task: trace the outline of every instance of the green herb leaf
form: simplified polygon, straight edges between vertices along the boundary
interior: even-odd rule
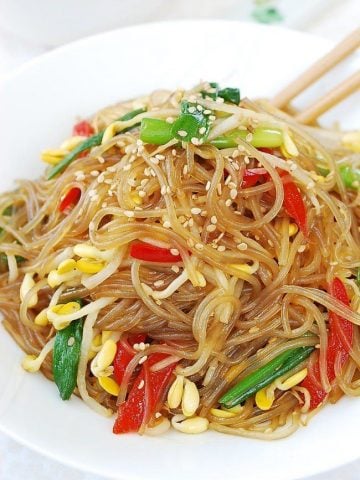
[[[243,402],[258,391],[270,384],[275,380],[294,368],[308,357],[315,348],[311,346],[306,347],[301,347],[287,350],[254,372],[253,372],[244,378],[220,398],[218,402],[230,408]]]
[[[181,113],[177,120],[172,124],[172,135],[179,140],[187,142],[194,141],[194,139],[203,140],[207,138],[210,128],[209,119],[209,115],[203,115],[204,108],[200,105],[186,101],[181,102]]]
[[[96,146],[100,145],[103,137],[104,131],[102,131],[88,138],[78,145],[66,156],[56,165],[51,169],[48,175],[48,180],[52,179],[64,170],[76,159],[78,155],[84,151]],[[116,120],[118,121],[127,121],[144,112],[144,109],[138,109],[127,113],[121,117]],[[133,126],[125,129],[124,128],[123,133],[124,133],[134,128],[140,124],[137,124]]]
[[[61,398],[64,400],[68,400],[71,396],[77,384],[77,374],[80,357],[83,332],[83,319],[79,319],[71,322],[69,326],[62,330],[56,332],[55,342],[53,352],[53,370],[54,380],[59,390]],[[82,305],[81,300],[77,300],[77,301]]]

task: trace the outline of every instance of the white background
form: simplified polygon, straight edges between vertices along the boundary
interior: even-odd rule
[[[360,20],[360,0],[281,0],[275,3],[280,10],[284,17],[283,25],[318,35],[337,41],[343,37],[357,26],[355,22]],[[59,464],[36,453],[22,446],[0,433],[0,480],[103,480],[101,477],[83,473]],[[22,39],[11,32],[3,29],[0,32],[0,76],[5,76],[26,61],[48,50],[46,46],[38,45]],[[253,3],[249,0],[228,1],[220,0],[208,0],[204,5],[206,17],[245,20],[251,20],[250,14],[253,8]],[[311,477],[311,480],[360,480],[360,461],[354,463],[328,473]],[[171,7],[154,13],[153,18],[146,18],[150,20],[185,18],[190,17],[189,10],[191,4],[186,0],[171,1]],[[337,439],[333,431],[334,441],[338,442],[341,449],[341,439]],[[299,461],[306,461],[299,451]],[[101,455],[101,446],[99,446],[99,455]],[[225,3],[227,8],[223,8]],[[191,0],[195,2],[200,0]]]

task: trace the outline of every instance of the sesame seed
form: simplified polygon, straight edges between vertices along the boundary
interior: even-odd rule
[[[200,251],[202,251],[204,249],[204,245],[201,243],[196,243],[195,246],[196,249]]]
[[[203,108],[202,105],[198,104],[196,108],[197,108],[197,110],[201,112],[202,110],[203,112]]]
[[[197,207],[193,207],[192,209],[191,207],[191,212],[193,215],[197,215],[201,213],[201,209]]]
[[[224,252],[226,249],[226,247],[222,245],[221,245],[217,247],[217,250],[220,252]]]
[[[229,188],[232,189],[236,189],[237,186],[236,183],[235,183],[231,181],[228,183]],[[230,178],[232,177],[227,177]]]
[[[224,98],[220,97],[217,97],[215,101],[217,102],[215,103],[224,103]]]
[[[194,247],[194,243],[193,239],[189,238],[187,241],[187,243],[190,248]]]
[[[176,157],[177,153],[176,149],[172,149],[172,152],[171,152],[174,157],[175,155]]]
[[[115,173],[116,172],[116,168],[115,166],[111,166],[107,168],[107,172],[108,171],[112,173]]]
[[[290,167],[290,171],[295,171],[298,167],[294,162]]]
[[[139,189],[138,194],[140,198],[144,198],[146,196],[146,192],[144,190],[140,190]]]
[[[155,414],[155,418],[159,418],[163,415],[159,412],[156,412]]]
[[[161,161],[161,160],[165,160],[166,156],[165,158],[165,155],[160,154],[156,154],[155,157],[156,158]]]
[[[210,121],[215,121],[216,120],[216,116],[214,115],[210,115],[209,118]]]
[[[68,340],[67,344],[69,347],[73,346],[75,342],[75,339],[72,335]]]
[[[88,194],[91,198],[92,197],[97,194],[97,193],[96,189],[92,189],[90,190],[89,190]]]
[[[247,249],[248,247],[248,246],[245,242],[241,242],[241,243],[237,245],[237,249],[241,250],[242,251]]]
[[[157,280],[159,281],[155,281],[154,284],[155,287],[160,287],[165,283],[164,280]]]
[[[145,383],[143,379],[142,379],[139,384],[138,387],[139,390],[141,390],[144,386]]]
[[[188,165],[184,165],[183,169],[183,173],[185,176],[188,172]]]
[[[96,170],[92,170],[90,173],[91,176],[96,177],[98,176],[100,172]]]
[[[181,137],[185,137],[189,134],[187,132],[183,130],[180,130],[176,133]]]
[[[134,211],[125,210],[124,212],[123,212],[125,216],[130,217],[128,218],[134,217],[135,214]]]
[[[250,160],[248,156],[245,156],[244,159],[245,164],[249,164],[250,162]]]
[[[163,226],[163,227],[168,229],[171,228],[171,224],[170,221],[166,220],[168,221],[164,221]]]
[[[161,190],[161,195],[165,195],[166,193],[166,186],[164,185],[163,184],[161,188],[160,192]]]
[[[89,225],[89,230],[94,230],[95,229],[95,225],[94,222],[90,222]]]
[[[97,160],[100,164],[104,164],[105,163],[105,159],[103,157],[99,156],[98,158],[97,156]]]
[[[174,123],[174,118],[172,117],[167,117],[166,120],[166,122],[170,124]]]
[[[180,269],[178,266],[174,265],[171,267],[171,270],[175,273],[179,273]]]
[[[205,134],[206,130],[206,127],[202,127],[199,129],[199,133],[202,135]]]
[[[153,164],[157,164],[155,165],[159,164],[159,159],[158,159],[154,157],[150,157],[150,160]]]
[[[146,355],[142,357],[141,358],[138,363],[141,364],[142,364],[146,361],[148,357]]]
[[[108,202],[103,202],[102,204],[102,208],[106,208],[108,204],[106,203]]]
[[[179,250],[175,248],[171,248],[170,251],[170,253],[174,256],[178,256],[179,254]]]
[[[123,169],[125,171],[129,171],[131,167],[131,166],[132,165],[128,164],[124,166]]]
[[[213,224],[217,224],[218,220],[216,216],[214,215],[210,218],[210,222]]]
[[[252,133],[248,133],[245,138],[246,142],[250,142],[249,143],[252,141],[253,137]]]
[[[231,180],[231,176],[230,175],[226,178],[225,183],[225,185],[229,185]]]
[[[197,109],[193,106],[192,106],[188,108],[189,113],[194,113],[196,110]]]
[[[215,231],[217,227],[215,226],[217,225],[208,225],[206,228],[207,231],[210,232],[210,233]]]
[[[305,245],[301,245],[298,249],[297,251],[300,253],[304,252],[306,248],[306,247]]]
[[[191,218],[188,220],[188,224],[191,228],[194,224],[194,222],[193,218]]]
[[[232,203],[232,200],[231,199],[227,199],[225,202],[225,205],[228,207],[230,207]]]
[[[209,190],[211,186],[211,182],[209,181],[207,181],[205,188],[206,191],[210,191]]]
[[[199,138],[196,137],[192,137],[191,139],[191,143],[197,146],[198,144],[199,146],[200,142]]]
[[[237,197],[238,193],[236,189],[234,188],[230,190],[230,198],[234,200]]]
[[[133,187],[136,186],[136,182],[135,179],[131,178],[130,177],[127,181],[127,184]]]
[[[207,109],[203,111],[203,114],[206,115],[210,115],[212,113],[211,110]]]
[[[105,178],[105,174],[104,172],[100,174],[97,178],[97,182],[100,184],[104,182]]]
[[[259,330],[260,330],[258,326],[254,326],[250,328],[249,331],[250,334],[259,332]]]

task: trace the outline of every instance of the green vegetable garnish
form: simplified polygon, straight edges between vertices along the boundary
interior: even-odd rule
[[[51,169],[48,175],[48,180],[53,178],[60,173],[69,165],[75,160],[78,155],[84,151],[96,146],[100,145],[103,137],[104,131],[102,131],[88,138],[78,145],[66,156],[56,165]],[[127,121],[133,118],[141,113],[145,112],[145,109],[138,109],[127,113],[121,117],[116,120],[118,121]],[[129,128],[123,130],[123,133],[130,130]],[[137,124],[133,126],[130,128],[132,129],[140,124]]]
[[[227,87],[223,89],[219,89],[218,83],[214,82],[210,82],[209,84],[211,88],[210,92],[205,90],[201,92],[203,98],[209,97],[214,100],[219,97],[223,98],[225,102],[232,103],[238,105],[240,102],[240,90],[237,88]]]
[[[274,129],[256,128],[252,134],[252,137],[249,143],[255,147],[258,148],[262,147],[267,148],[275,148],[280,147],[283,143],[283,136],[281,131]],[[238,138],[244,140],[246,140],[247,135],[251,132],[244,130],[237,130],[228,134],[218,137],[211,141],[211,144],[220,149],[229,148],[235,148],[238,143],[236,140]]]
[[[233,387],[219,399],[219,403],[229,408],[239,404],[243,402],[258,391],[270,384],[275,380],[294,368],[309,356],[315,347],[311,346],[303,347],[287,350],[262,367],[248,375]]]
[[[83,332],[83,319],[79,319],[71,322],[69,326],[64,329],[56,332],[55,341],[53,352],[53,370],[54,380],[59,390],[62,400],[68,400],[71,396],[77,384],[77,376],[80,357],[81,347]],[[76,301],[82,305],[81,299]]]
[[[172,125],[163,120],[159,119],[149,118],[145,118],[141,120],[140,134],[140,138],[143,142],[155,145],[162,145],[167,143],[173,138],[172,129]]]
[[[348,165],[345,165],[340,167],[339,171],[343,182],[346,188],[354,190],[358,190],[360,186],[360,170],[352,167]]]
[[[209,115],[204,115],[204,108],[200,105],[186,101],[181,102],[181,113],[177,120],[172,125],[172,131],[173,137],[181,141],[190,142],[194,139],[199,140],[204,140],[208,135],[210,126],[209,123]]]

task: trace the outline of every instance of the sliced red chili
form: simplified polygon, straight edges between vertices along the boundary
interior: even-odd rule
[[[72,132],[74,136],[83,136],[88,137],[92,136],[95,132],[94,128],[92,126],[88,121],[84,120],[83,120],[74,125],[73,130],[73,132]]]
[[[146,261],[152,262],[167,263],[175,263],[181,261],[181,256],[172,254],[170,249],[163,248],[155,246],[144,242],[136,241],[131,244],[130,249],[130,256],[136,259]]]
[[[353,339],[353,327],[352,323],[333,312],[329,312],[329,326],[328,343],[326,355],[327,359],[327,373],[330,383],[334,381],[336,377],[335,372],[335,363],[338,356],[340,356],[340,366],[342,367],[348,359]],[[311,397],[310,409],[314,409],[326,398],[327,394],[321,386],[319,361],[317,360],[314,364],[312,369],[300,385],[307,388]],[[343,282],[336,276],[329,286],[329,292],[332,297],[343,303],[347,308],[351,305]]]
[[[268,175],[268,173],[266,169],[262,168],[254,168],[250,169],[245,169],[244,173],[241,186],[243,187],[241,188],[246,188],[254,186],[259,182],[265,179]]]
[[[129,393],[127,400],[119,406],[118,415],[112,431],[116,434],[132,432],[138,432],[141,427],[147,425],[156,412],[160,409],[167,389],[170,384],[171,379],[176,363],[171,364],[164,368],[155,372],[151,372],[151,367],[169,356],[165,354],[156,353],[149,356],[149,358],[142,364],[142,368]]]
[[[307,213],[306,207],[304,202],[300,191],[287,172],[281,171],[280,175],[283,181],[284,197],[284,201],[283,205],[287,214],[294,219],[299,228],[305,236],[308,236]]]
[[[65,196],[60,203],[59,207],[59,211],[66,214],[77,204],[81,197],[81,191],[78,187],[74,187],[67,192]]]
[[[131,360],[135,356],[135,352],[132,348],[134,344],[138,343],[145,342],[146,338],[146,334],[135,334],[130,336],[125,340],[120,340],[117,344],[117,351],[114,360],[113,364],[114,370],[114,377],[117,383],[121,384],[126,369]]]

